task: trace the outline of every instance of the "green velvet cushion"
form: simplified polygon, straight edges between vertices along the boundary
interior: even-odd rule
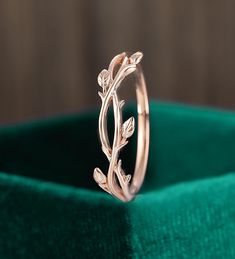
[[[92,177],[94,167],[99,166],[104,172],[109,164],[101,151],[97,133],[98,112],[93,112],[4,127],[0,129],[0,259],[17,258],[135,258],[235,258],[235,113],[190,107],[181,105],[152,102],[150,106],[151,135],[149,163],[145,182],[141,192],[135,200],[127,204],[120,202],[98,188]],[[136,134],[123,154],[124,166],[129,173],[135,165]],[[126,118],[136,110],[133,105],[126,110]]]

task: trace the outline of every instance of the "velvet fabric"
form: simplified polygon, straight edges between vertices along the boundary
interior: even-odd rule
[[[108,163],[100,148],[97,132],[98,111],[1,127],[0,134],[0,259],[17,258],[21,259],[46,258],[212,258],[235,258],[235,113],[231,112],[158,102],[151,102],[150,107],[151,137],[149,162],[145,181],[141,192],[133,202],[123,204],[98,188],[92,177],[94,167],[99,166],[103,171],[107,170]],[[136,135],[122,154],[124,167],[130,172],[134,168],[136,144]],[[124,113],[126,118],[136,112],[135,107],[131,104]]]

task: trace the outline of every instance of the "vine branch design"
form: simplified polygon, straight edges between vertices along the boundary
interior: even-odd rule
[[[94,171],[93,176],[95,180],[102,189],[124,201],[129,201],[132,197],[129,188],[131,178],[131,174],[126,174],[122,168],[122,162],[119,158],[119,152],[128,142],[128,138],[130,138],[134,132],[135,128],[135,122],[134,117],[131,117],[123,123],[122,118],[122,109],[125,101],[118,98],[117,91],[125,77],[132,73],[136,70],[136,66],[141,60],[143,56],[142,52],[137,52],[129,57],[124,52],[114,57],[111,62],[108,69],[103,69],[98,76],[98,83],[103,90],[98,92],[102,102],[99,118],[99,138],[100,136],[102,150],[109,161],[109,166],[107,174],[104,174],[99,168],[95,168]],[[107,112],[111,103],[113,107],[114,117],[114,138],[111,148],[107,132]]]

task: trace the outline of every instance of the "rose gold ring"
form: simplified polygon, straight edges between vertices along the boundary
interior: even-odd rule
[[[125,52],[114,57],[111,62],[108,69],[109,70],[103,69],[98,76],[98,84],[102,87],[102,92],[98,92],[102,102],[99,118],[99,138],[100,136],[102,150],[109,161],[109,166],[107,174],[105,174],[98,168],[94,169],[93,177],[100,187],[104,190],[122,201],[126,202],[131,200],[135,197],[142,185],[145,175],[148,160],[149,142],[149,107],[146,86],[144,76],[140,64],[139,64],[143,56],[142,52],[137,52],[128,57]],[[117,92],[124,78],[134,72],[136,80],[136,90],[138,121],[138,128],[137,151],[135,169],[133,175],[129,174],[126,174],[122,168],[122,163],[119,157],[120,150],[128,143],[128,140],[134,132],[135,128],[135,122],[134,117],[131,117],[123,123],[122,120],[122,108],[124,104],[124,100],[119,100]],[[111,103],[113,107],[114,117],[114,138],[111,146],[108,136],[107,129],[107,112]]]

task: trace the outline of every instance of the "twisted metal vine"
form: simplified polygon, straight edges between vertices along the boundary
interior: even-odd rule
[[[122,162],[119,158],[119,152],[128,142],[128,138],[130,138],[134,132],[135,128],[135,122],[134,117],[131,117],[123,123],[122,118],[122,108],[125,103],[125,100],[119,100],[117,93],[117,91],[125,77],[127,76],[136,70],[136,66],[141,60],[143,55],[141,52],[137,52],[129,57],[124,52],[114,57],[111,62],[108,69],[103,69],[98,76],[98,83],[101,87],[102,91],[98,92],[102,102],[99,118],[99,138],[100,136],[102,150],[109,161],[109,166],[107,174],[104,174],[99,168],[95,168],[94,171],[93,176],[95,180],[102,189],[124,201],[132,200],[132,195],[130,192],[129,187],[131,178],[131,174],[126,174],[122,168]],[[113,107],[114,117],[114,137],[112,147],[110,144],[107,132],[107,112],[111,103]]]

